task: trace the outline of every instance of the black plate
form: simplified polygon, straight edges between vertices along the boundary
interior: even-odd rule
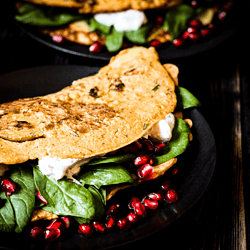
[[[198,109],[191,109],[183,114],[187,117],[191,118],[194,124],[192,131],[194,139],[186,153],[179,157],[178,164],[180,168],[180,173],[173,179],[168,172],[162,179],[155,181],[151,181],[149,186],[146,182],[132,189],[122,191],[112,198],[110,202],[115,204],[117,201],[123,207],[127,205],[130,197],[133,195],[142,198],[149,192],[156,191],[163,180],[171,178],[174,188],[178,191],[179,199],[176,203],[170,204],[164,202],[159,206],[157,210],[149,211],[147,217],[141,220],[127,231],[123,232],[117,229],[111,232],[106,232],[102,235],[94,234],[90,239],[80,235],[74,227],[53,243],[46,243],[41,240],[38,241],[31,239],[26,231],[20,234],[12,234],[0,233],[0,248],[8,249],[100,249],[111,248],[138,240],[157,232],[173,223],[186,212],[202,197],[212,181],[215,172],[216,162],[216,147],[214,137],[208,124]],[[54,92],[59,90],[66,86],[70,85],[73,80],[95,73],[99,69],[85,66],[46,66],[17,71],[0,76],[0,97],[1,103],[14,100],[18,98],[31,97],[42,95]]]
[[[223,22],[217,25],[217,27],[215,31],[208,40],[194,43],[186,47],[180,48],[174,47],[172,43],[168,43],[157,49],[160,59],[163,60],[176,59],[194,55],[211,49],[225,41],[239,30],[242,24],[245,11],[245,0],[239,1],[234,1],[234,4],[228,15]],[[70,42],[58,43],[54,42],[51,37],[41,34],[38,29],[33,27],[21,24],[21,23],[16,22],[23,30],[27,34],[34,39],[48,46],[61,51],[74,55],[86,57],[94,59],[105,60],[109,60],[115,53],[106,52],[96,53],[91,53],[88,46],[81,45]]]

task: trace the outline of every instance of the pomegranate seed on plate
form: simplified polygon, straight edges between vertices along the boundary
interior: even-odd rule
[[[52,228],[50,229],[45,229],[43,232],[43,236],[45,241],[51,242],[57,239],[61,234],[61,233],[60,229],[56,229]]]
[[[71,218],[66,216],[64,216],[60,218],[64,221],[65,224],[65,227],[68,228],[71,226],[72,222]]]
[[[10,196],[11,195],[15,192],[16,188],[16,185],[14,181],[13,181],[9,178],[3,178],[1,181],[0,186],[3,191],[8,195]]]
[[[101,222],[99,221],[94,221],[92,222],[93,226],[97,232],[104,233],[105,229],[105,225]]]
[[[129,204],[128,205],[129,209],[134,209],[134,203],[136,202],[140,202],[140,199],[137,197],[132,197],[130,200]]]
[[[42,203],[46,205],[49,203],[45,200],[45,198],[40,194],[39,190],[36,190],[36,196],[40,203]]]
[[[203,25],[202,24],[199,20],[191,20],[189,23],[190,26],[195,28],[199,28]]]
[[[100,42],[97,41],[95,42],[89,47],[89,51],[91,52],[98,53],[101,51],[103,46]]]
[[[140,166],[147,163],[152,164],[154,163],[154,160],[152,156],[147,154],[141,154],[139,155],[135,158],[133,162],[135,166]]]
[[[114,215],[109,214],[106,218],[105,225],[106,229],[110,230],[111,229],[116,225],[116,219]]]
[[[189,34],[189,38],[190,40],[195,42],[196,41],[200,38],[200,36],[198,32],[196,33],[191,33]]]
[[[53,220],[52,221],[46,228],[47,229],[60,229],[58,230],[62,231],[64,230],[66,226],[64,221],[62,219],[58,218],[57,218]]]
[[[117,205],[111,205],[107,211],[106,214],[117,214],[119,206],[119,204],[115,204]]]
[[[168,203],[173,203],[177,201],[178,200],[178,196],[177,192],[173,189],[169,189],[167,192],[165,197]]]
[[[143,138],[141,138],[140,141],[144,147],[146,151],[153,151],[155,147],[154,143],[149,139]]]
[[[191,1],[191,6],[194,8],[198,6],[198,2],[196,0],[192,0],[194,1]]]
[[[169,190],[171,186],[171,182],[169,181],[164,181],[161,185],[161,189],[165,192]]]
[[[155,154],[159,154],[163,153],[164,149],[166,145],[163,143],[159,143],[155,145]]]
[[[221,21],[223,21],[225,18],[227,14],[227,12],[223,11],[218,14],[218,19]]]
[[[119,219],[118,218],[117,225],[120,229],[124,231],[129,229],[131,225],[130,221],[125,217],[123,217]]]
[[[32,228],[30,232],[30,237],[34,239],[38,239],[42,236],[43,230],[40,226],[36,226]]]
[[[157,48],[161,46],[162,44],[160,41],[155,39],[156,40],[153,40],[149,42],[149,46],[151,46]]]
[[[190,27],[187,29],[188,33],[192,34],[193,33],[197,33],[198,32],[197,28],[193,27]]]
[[[182,38],[185,40],[187,40],[189,38],[189,34],[190,34],[187,30],[182,34]]]
[[[138,220],[139,219],[137,214],[133,212],[131,212],[127,215],[127,219],[133,224],[137,222]]]
[[[94,226],[90,223],[84,223],[80,224],[78,228],[78,232],[85,235],[86,237],[90,237],[94,232]]]
[[[122,151],[126,153],[137,153],[137,152],[139,148],[137,143],[133,143],[129,145],[124,147],[123,149],[122,147]]]
[[[162,22],[163,24],[164,18],[162,16],[158,16],[156,19],[156,22],[161,24]]]
[[[147,198],[145,199],[144,199],[143,203],[146,208],[153,210],[157,209],[158,205],[158,201],[154,200],[152,200]]]
[[[175,168],[172,168],[171,174],[173,175],[177,175],[179,172],[179,168],[177,167],[173,167]]]
[[[210,23],[208,26],[209,29],[212,30],[216,27],[215,26],[214,23]]]
[[[59,35],[53,35],[52,38],[53,41],[59,43],[61,43],[65,40],[63,36]]]
[[[134,212],[140,217],[144,217],[145,215],[146,209],[145,211],[145,206],[140,202],[134,202],[133,204]]]
[[[149,164],[146,164],[142,165],[142,166],[138,168],[137,173],[138,178],[143,181],[150,180],[152,179],[154,170],[153,166]]]
[[[180,47],[184,45],[185,44],[185,40],[182,38],[177,38],[173,40],[173,45],[176,47]]]
[[[158,191],[160,192],[153,192],[148,194],[147,196],[149,199],[157,201],[159,203],[163,202],[164,201],[164,197],[162,192]]]

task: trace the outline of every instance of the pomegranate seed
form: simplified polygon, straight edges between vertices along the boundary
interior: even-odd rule
[[[153,166],[149,164],[145,164],[140,167],[139,168],[137,171],[137,176],[138,176],[140,180],[144,181],[152,179],[154,170]]]
[[[141,142],[137,141],[134,143],[138,146],[137,147],[139,150],[143,148],[143,146]]]
[[[157,201],[159,203],[163,202],[164,201],[164,197],[162,192],[153,192],[147,195],[147,196],[149,199]]]
[[[154,200],[152,200],[147,198],[145,199],[144,199],[143,203],[146,208],[153,210],[157,209],[158,205],[158,201]]]
[[[138,149],[139,149],[137,143],[133,143],[123,148],[122,151],[126,153],[137,153]]]
[[[173,203],[177,201],[178,200],[178,196],[176,191],[173,189],[169,189],[167,192],[165,197],[168,203]]]
[[[80,224],[78,228],[78,232],[85,235],[86,237],[90,237],[94,232],[94,226],[90,223],[84,223]]]
[[[61,43],[65,40],[63,36],[59,35],[53,35],[52,38],[53,41],[59,43]]]
[[[185,40],[182,38],[177,38],[173,40],[173,45],[176,47],[180,47],[184,45],[185,44]]]
[[[159,154],[163,153],[165,146],[165,144],[163,143],[158,143],[160,144],[156,144],[155,147],[155,154],[159,155]]]
[[[115,226],[116,222],[116,219],[114,215],[109,214],[106,218],[106,222],[105,223],[106,229],[110,230],[111,229]]]
[[[15,182],[13,181],[9,178],[5,178],[3,179],[2,179],[0,184],[1,188],[4,192],[6,192],[7,195],[11,195],[15,192],[16,186]]]
[[[66,226],[65,227],[65,222],[61,219],[59,218],[57,218],[53,220],[46,228],[47,229],[60,229],[58,230],[62,231],[64,230]]]
[[[136,202],[140,202],[140,199],[137,197],[132,197],[130,200],[129,204],[128,205],[129,209],[134,209],[134,203]]]
[[[98,221],[94,221],[92,222],[93,226],[97,232],[102,233],[104,233],[105,229],[105,226],[102,222]]]
[[[218,14],[218,19],[221,21],[223,21],[225,18],[227,14],[227,12],[223,11]]]
[[[46,204],[47,206],[48,203],[45,199],[40,193],[39,190],[36,190],[36,196],[40,203]]]
[[[98,53],[101,51],[103,46],[100,42],[97,41],[95,42],[89,47],[89,51],[91,52]]]
[[[205,27],[201,29],[200,33],[202,37],[206,37],[211,34],[211,29],[207,27]]]
[[[202,24],[199,20],[191,20],[189,23],[190,26],[195,28],[199,28],[203,25]]]
[[[209,29],[212,30],[216,27],[215,26],[214,23],[210,23],[208,26]]]
[[[139,155],[135,158],[133,162],[135,166],[140,166],[144,164],[148,163],[152,165],[154,162],[154,161],[153,157],[147,154],[141,154]]]
[[[158,16],[157,18],[156,16],[156,22],[160,24],[163,23],[164,19],[162,16]]]
[[[153,143],[150,139],[142,138],[140,140],[142,144],[146,150],[147,151],[153,151],[155,147]]]
[[[139,218],[137,214],[133,212],[131,212],[127,215],[127,219],[131,222],[129,223],[135,224],[138,220]]]
[[[171,186],[171,185],[170,181],[164,181],[161,185],[161,189],[165,192],[169,190]]]
[[[190,40],[195,42],[196,41],[200,38],[200,37],[199,33],[191,33],[190,32],[189,37]]]
[[[72,222],[71,218],[66,216],[64,216],[60,218],[64,221],[65,224],[65,227],[68,228],[71,226]]]
[[[50,229],[45,229],[43,232],[43,236],[45,241],[51,242],[55,240],[60,236],[61,232],[59,229],[56,229],[52,228]]]
[[[37,226],[36,226],[32,228],[30,232],[30,237],[34,239],[37,239],[41,237],[43,232],[43,229],[41,227]]]
[[[131,225],[130,221],[125,217],[118,219],[117,224],[117,225],[120,229],[124,231],[129,229]]]
[[[189,27],[187,30],[189,34],[196,33],[198,32],[197,28],[193,27]]]
[[[189,34],[190,34],[187,30],[182,34],[182,38],[185,40],[187,40],[189,38]]]
[[[151,46],[157,48],[161,46],[162,44],[160,41],[155,39],[155,40],[150,41],[149,46]]]
[[[196,7],[198,6],[198,2],[194,0],[195,1],[191,1],[191,7],[195,8]]]
[[[172,172],[171,170],[172,175],[177,175],[179,172],[179,168],[177,167],[172,168]]]
[[[117,214],[118,210],[119,204],[115,204],[117,205],[111,205],[107,211],[106,214]]]
[[[147,214],[144,213],[146,212],[145,207],[141,202],[134,202],[133,205],[134,211],[139,217],[143,217]]]

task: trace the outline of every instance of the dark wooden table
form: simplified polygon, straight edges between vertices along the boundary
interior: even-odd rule
[[[214,134],[218,150],[217,169],[214,179],[209,189],[201,200],[197,203],[183,216],[172,225],[156,234],[118,249],[125,249],[132,247],[143,249],[180,249],[184,250],[193,249],[221,249],[225,250],[229,249],[236,250],[250,249],[249,233],[250,207],[248,200],[250,193],[250,167],[250,103],[249,99],[250,93],[250,77],[249,22],[244,22],[243,26],[239,28],[238,32],[224,43],[210,50],[194,56],[182,59],[167,61],[177,65],[180,70],[179,78],[182,86],[187,87],[202,103],[200,110],[206,119]],[[104,66],[106,62],[87,59],[57,51],[34,40],[21,31],[12,18],[11,1],[6,1],[4,9],[1,3],[0,28],[0,74],[31,67],[46,65],[83,65]]]

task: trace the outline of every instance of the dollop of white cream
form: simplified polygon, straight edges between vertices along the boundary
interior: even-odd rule
[[[38,161],[38,165],[40,170],[44,175],[51,176],[57,180],[61,179],[65,176],[69,179],[73,179],[73,175],[77,175],[80,171],[82,165],[87,163],[93,158],[77,159],[73,159],[69,158],[65,159],[61,159],[56,157],[52,157],[46,156],[44,157]]]
[[[172,133],[175,123],[175,118],[173,114],[171,113],[164,118],[164,119],[160,121],[156,124],[148,131],[148,135],[154,140],[162,142],[166,142],[170,140],[172,137]]]
[[[136,30],[140,28],[143,24],[147,23],[147,19],[146,16],[143,11],[133,10],[128,10],[126,11],[110,13],[102,13],[96,14],[94,15],[94,19],[98,22],[105,25],[109,26],[113,25],[116,30],[119,31],[127,31]]]

